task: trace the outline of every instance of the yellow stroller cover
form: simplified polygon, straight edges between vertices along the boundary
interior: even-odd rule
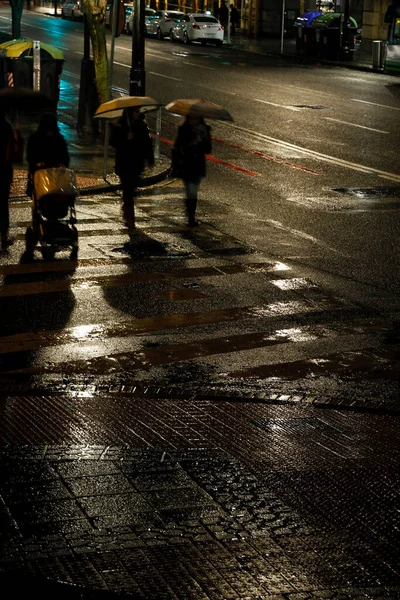
[[[79,191],[74,171],[65,167],[54,167],[56,168],[41,169],[37,170],[34,175],[34,190],[36,201],[46,195],[63,196],[69,196],[73,195],[75,198],[79,193]]]

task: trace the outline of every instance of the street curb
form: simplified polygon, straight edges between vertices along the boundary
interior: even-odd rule
[[[119,191],[122,187],[120,183],[116,184],[105,184],[104,185],[100,184],[96,186],[93,186],[85,188],[80,188],[80,195],[83,196]],[[171,164],[166,169],[154,175],[141,179],[139,187],[148,187],[156,184],[167,178],[171,171]]]

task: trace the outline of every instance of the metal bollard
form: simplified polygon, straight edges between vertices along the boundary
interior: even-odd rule
[[[383,67],[383,58],[384,42],[380,40],[373,40],[372,43],[372,67],[375,69],[382,69]]]

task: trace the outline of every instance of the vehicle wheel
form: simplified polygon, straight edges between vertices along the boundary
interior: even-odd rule
[[[187,32],[185,32],[183,42],[185,45],[189,45],[190,44],[190,40],[189,40]]]
[[[163,35],[160,28],[158,26],[157,30],[157,34],[156,35],[158,40],[162,40],[164,36]]]
[[[70,261],[77,260],[78,256],[78,247],[76,246],[77,247],[73,247],[70,254]]]
[[[219,41],[216,41],[216,45],[217,47],[221,47],[223,43],[221,40],[217,40]]]
[[[204,46],[202,47],[206,46],[206,42],[205,41],[201,41],[201,46]]]
[[[71,16],[72,21],[75,21],[76,19],[74,11],[72,11]]]
[[[65,15],[63,10],[61,13],[61,18],[64,19],[65,19]]]
[[[172,28],[170,31],[170,35],[169,36],[170,42],[174,42],[175,41],[174,36]]]

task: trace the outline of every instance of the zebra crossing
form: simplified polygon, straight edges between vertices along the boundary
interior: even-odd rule
[[[2,377],[37,376],[56,376],[125,377],[130,384],[135,381],[186,386],[211,385],[260,387],[278,383],[295,386],[301,381],[311,383],[319,379],[382,378],[391,381],[397,379],[400,354],[397,337],[393,341],[393,327],[390,319],[336,294],[306,277],[288,264],[253,251],[238,240],[223,233],[213,222],[205,222],[197,231],[188,230],[179,214],[169,209],[177,194],[143,195],[138,203],[137,212],[138,229],[129,233],[120,220],[118,201],[114,196],[84,199],[77,204],[80,246],[79,261],[63,260],[62,256],[52,261],[44,261],[37,250],[34,262],[17,261],[23,250],[23,232],[26,222],[15,220],[12,225],[16,235],[13,253],[0,264],[2,315],[10,315],[0,338],[0,373]]]

